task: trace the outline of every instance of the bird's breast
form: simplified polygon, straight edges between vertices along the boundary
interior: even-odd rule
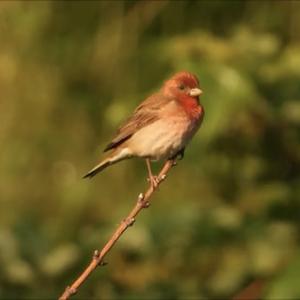
[[[147,157],[156,160],[168,158],[174,155],[186,145],[195,133],[199,127],[201,122],[200,118],[196,119],[191,119],[184,113],[163,115],[159,120],[139,130],[132,136],[128,142],[128,144],[134,155],[141,157]]]

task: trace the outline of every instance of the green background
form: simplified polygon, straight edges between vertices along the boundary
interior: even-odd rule
[[[137,222],[122,238],[107,258],[108,266],[94,272],[75,299],[230,299],[250,283],[257,280],[265,282],[261,299],[300,299],[300,253],[299,246],[300,204],[300,3],[289,1],[102,1],[54,2],[38,1],[0,1],[0,218],[0,299],[56,299],[85,267],[95,249],[100,248],[134,204],[137,195],[147,187],[144,161],[137,159],[123,162],[107,170],[90,181],[80,179],[102,156],[102,150],[114,134],[117,127],[147,95],[158,89],[164,80],[177,71],[188,70],[198,75],[204,93],[201,99],[206,112],[202,127],[188,148],[184,159],[172,171],[153,198],[153,204],[139,216]]]

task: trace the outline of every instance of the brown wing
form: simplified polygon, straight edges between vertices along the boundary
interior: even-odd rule
[[[158,120],[159,116],[159,111],[164,104],[169,103],[170,99],[166,97],[159,94],[154,94],[141,103],[136,109],[131,117],[128,118],[122,126],[118,129],[116,137],[108,144],[104,150],[104,152],[113,149],[117,147],[123,143],[127,140],[135,133],[140,129]]]

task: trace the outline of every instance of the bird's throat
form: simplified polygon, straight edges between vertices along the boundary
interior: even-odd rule
[[[189,117],[192,119],[197,119],[202,117],[203,111],[203,107],[199,104],[199,100],[193,97],[189,97],[189,96],[180,99],[180,103]]]

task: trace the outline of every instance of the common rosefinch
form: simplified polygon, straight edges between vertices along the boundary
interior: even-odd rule
[[[157,184],[157,178],[152,174],[150,160],[157,160],[173,158],[180,154],[183,156],[185,147],[198,129],[202,121],[204,114],[204,110],[199,101],[199,96],[203,93],[199,87],[199,82],[196,76],[188,72],[183,71],[176,74],[170,79],[166,81],[158,93],[153,94],[138,106],[131,117],[119,128],[115,138],[107,146],[103,151],[110,151],[109,155],[84,176],[84,178],[92,177],[109,166],[122,160],[133,157],[141,157],[146,159],[147,166],[149,174],[149,180],[154,188]]]

